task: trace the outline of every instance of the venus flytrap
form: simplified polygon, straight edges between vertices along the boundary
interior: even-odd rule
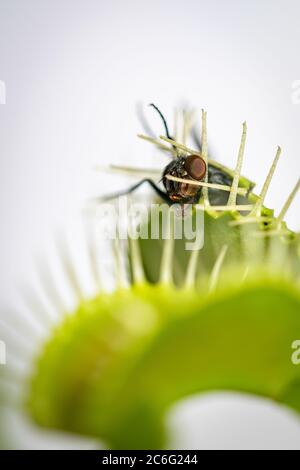
[[[87,245],[90,269],[99,291],[92,299],[85,298],[78,275],[75,270],[67,247],[59,250],[62,268],[76,295],[78,307],[72,315],[62,315],[61,323],[54,328],[35,360],[33,373],[27,377],[25,407],[30,417],[41,426],[95,436],[110,448],[127,449],[160,449],[169,446],[165,420],[169,410],[177,401],[193,394],[215,390],[234,390],[266,397],[300,411],[300,368],[291,362],[291,346],[300,334],[300,280],[299,236],[287,228],[283,220],[300,186],[299,181],[278,216],[263,205],[280,153],[279,149],[259,196],[253,194],[253,183],[241,176],[241,171],[246,139],[246,124],[244,126],[236,167],[234,171],[216,164],[232,178],[232,185],[210,185],[204,180],[202,198],[193,209],[193,218],[197,211],[203,211],[205,242],[203,248],[190,251],[185,249],[186,240],[174,238],[174,219],[170,216],[169,237],[154,239],[137,239],[129,237],[128,245],[117,239],[113,253],[116,269],[116,284],[113,292],[106,292],[102,281],[106,276],[94,259],[99,251],[94,238],[89,237]],[[185,145],[190,122],[185,123],[183,144],[164,137],[157,139],[141,136],[175,158],[178,149],[182,154],[199,154],[210,160],[207,149],[206,113],[202,112],[202,150],[195,150]],[[131,171],[126,167],[113,167],[113,171]],[[143,174],[143,170],[138,169],[132,176]],[[144,222],[151,233],[151,221]],[[129,258],[129,272],[124,269]],[[65,303],[55,300],[57,307]],[[129,223],[131,228],[136,222],[132,219]],[[185,119],[192,118],[185,112]]]

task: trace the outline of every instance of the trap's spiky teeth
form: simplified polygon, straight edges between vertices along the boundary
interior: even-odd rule
[[[101,272],[98,265],[98,248],[97,246],[94,232],[91,231],[91,228],[86,227],[86,237],[87,250],[88,260],[90,265],[92,277],[94,281],[96,287],[100,294],[104,292],[104,286],[102,277]]]
[[[64,271],[69,281],[71,287],[75,296],[80,303],[84,299],[84,295],[80,281],[78,275],[74,266],[73,260],[68,247],[67,242],[63,236],[59,236],[56,240],[57,250],[59,254],[61,260],[61,264]]]
[[[124,264],[124,259],[122,255],[121,241],[119,237],[118,237],[114,240],[113,247],[115,256],[114,257],[115,262],[116,284],[117,289],[124,289],[128,288],[128,280],[126,270]]]
[[[48,328],[54,324],[54,319],[50,310],[41,299],[37,290],[29,286],[22,286],[20,291],[24,305],[28,307],[28,311],[32,313],[34,317],[38,322],[40,326],[43,330],[47,331]]]
[[[201,136],[202,148],[202,158],[204,159],[206,166],[205,183],[208,183],[208,153],[207,132],[207,114],[203,109],[202,112],[202,132]],[[203,194],[204,206],[208,206],[210,205],[208,192],[208,188],[204,186],[203,190]]]
[[[249,274],[250,270],[250,266],[247,265],[245,268],[244,272],[242,276],[241,281],[243,283],[245,282]]]
[[[216,205],[212,206],[212,205],[208,207],[200,204],[199,203],[196,207],[196,209],[197,209],[210,212],[218,211],[225,212],[248,212],[252,210],[253,209],[253,205],[246,205],[248,204],[242,205],[231,205],[233,206],[225,205]]]
[[[138,241],[135,237],[129,236],[130,250],[131,261],[133,274],[133,280],[135,284],[143,284],[145,281],[145,274],[142,262],[140,247]],[[134,221],[132,216],[129,221],[130,227],[131,229],[134,228]]]
[[[162,256],[161,260],[160,273],[160,282],[163,284],[168,284],[172,283],[173,279],[172,273],[172,269],[173,263],[172,265],[174,246],[174,220],[170,210],[170,217],[168,218],[169,222],[169,236],[164,240]]]
[[[156,145],[161,149],[165,151],[170,152],[173,156],[177,156],[177,152],[173,149],[161,143],[159,139],[155,139],[151,137],[147,136],[143,134],[138,134],[137,137],[141,139],[145,140]],[[173,141],[170,139],[169,139],[165,138],[172,143]]]
[[[220,275],[220,272],[226,256],[228,250],[228,246],[224,245],[221,250],[211,273],[209,287],[210,292],[212,292],[216,289]]]
[[[281,211],[277,219],[277,223],[280,225],[283,221],[283,220],[293,201],[300,188],[300,178],[299,178],[295,186],[290,194]]]
[[[188,264],[185,277],[184,286],[186,289],[190,289],[194,287],[195,286],[196,274],[198,265],[197,264],[199,256],[200,250],[201,249],[198,249],[191,251],[191,253]]]
[[[161,135],[162,136],[159,136],[160,139],[171,144],[175,147],[183,151],[184,153],[197,155],[202,157],[202,153],[197,150],[190,148],[183,144],[173,140]],[[168,146],[168,150],[172,150],[169,148]]]
[[[188,184],[194,186],[199,186],[205,188],[217,189],[220,190],[230,192],[231,190],[231,186],[216,184],[214,184],[206,182],[187,179],[176,177],[172,175],[166,174],[168,175],[165,175],[166,179],[177,182],[180,182]],[[246,196],[248,191],[244,188],[238,188],[237,192],[239,195],[243,195]]]
[[[258,238],[265,238],[290,236],[291,234],[292,233],[288,230],[284,230],[279,228],[273,230],[259,231],[254,232],[253,235],[257,237]]]
[[[143,284],[145,281],[145,277],[144,270],[142,264],[139,246],[138,241],[134,238],[130,237],[130,246],[132,263],[133,275],[133,279],[135,284]]]
[[[135,167],[116,165],[103,166],[95,165],[94,168],[97,171],[101,172],[122,173],[132,176],[144,177],[148,176],[153,178],[160,177],[161,173],[161,169],[153,169],[149,168]]]
[[[259,216],[267,194],[269,188],[274,174],[280,157],[281,155],[281,149],[278,145],[277,151],[275,157],[268,174],[265,181],[262,189],[258,199],[253,210],[253,215]]]
[[[232,183],[230,194],[228,201],[228,206],[234,205],[236,204],[237,194],[240,179],[241,175],[241,171],[243,162],[245,148],[247,133],[247,125],[245,121],[243,124],[243,128],[240,146],[238,154],[236,169],[235,168],[234,177]]]
[[[182,111],[183,125],[182,136],[182,140],[183,144],[186,144],[188,138],[191,133],[192,128],[194,123],[195,115],[195,111],[193,110],[188,111],[183,109]]]
[[[38,257],[35,260],[36,264],[36,268],[39,279],[40,277],[42,287],[47,298],[49,302],[53,307],[54,311],[56,311],[58,316],[61,312],[65,312],[67,309],[63,297],[59,291],[57,287],[57,283],[54,278],[49,266],[49,262],[47,262],[44,258]]]

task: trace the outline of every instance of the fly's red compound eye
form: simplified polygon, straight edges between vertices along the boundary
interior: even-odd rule
[[[184,165],[184,167],[187,172],[189,176],[196,180],[202,180],[204,177],[206,173],[206,164],[204,160],[199,156],[195,155],[189,155],[188,157],[187,155]]]

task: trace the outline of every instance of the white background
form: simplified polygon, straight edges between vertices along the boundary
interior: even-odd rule
[[[300,105],[292,103],[292,83],[300,77],[299,51],[300,43],[300,5],[298,0],[253,0],[248,2],[233,0],[138,1],[118,0],[0,0],[0,79],[6,83],[6,105],[0,105],[0,158],[1,262],[0,293],[3,304],[15,303],[15,285],[28,277],[33,255],[43,251],[45,242],[58,229],[65,227],[90,196],[127,186],[127,180],[93,172],[93,165],[114,163],[162,167],[167,161],[145,142],[138,141],[136,135],[141,129],[135,114],[135,103],[156,102],[172,123],[173,108],[187,103],[199,110],[204,107],[208,112],[209,148],[213,157],[232,167],[235,163],[243,121],[247,119],[249,131],[243,174],[256,181],[260,189],[279,143],[283,148],[283,155],[266,203],[279,210],[300,174]],[[203,432],[214,424],[216,407],[206,401],[201,426],[197,420],[199,447],[227,447],[247,444],[256,446],[255,429],[267,429],[258,442],[269,446],[300,445],[300,426],[287,414],[278,425],[276,412],[271,406],[240,399],[229,400],[222,398],[218,410],[223,428],[215,433]],[[287,216],[291,228],[300,230],[298,199]],[[161,132],[161,126],[154,114],[146,111],[157,132]],[[244,419],[232,419],[238,414]]]

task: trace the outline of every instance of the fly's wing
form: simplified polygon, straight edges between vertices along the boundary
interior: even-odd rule
[[[225,169],[224,170],[217,167],[210,163],[208,166],[208,183],[230,186],[232,185],[233,178],[231,174],[227,173]],[[229,193],[216,189],[208,189],[209,195],[210,205],[226,205],[228,201],[229,197]],[[249,193],[253,189],[254,185],[252,182],[242,177],[241,180],[242,186],[246,187]],[[238,205],[248,203],[248,199],[247,195],[245,196],[238,195],[237,200]]]

